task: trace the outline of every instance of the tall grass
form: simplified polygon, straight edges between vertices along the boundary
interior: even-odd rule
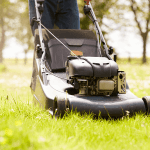
[[[101,150],[132,149],[141,150],[145,150],[149,149],[150,145],[150,117],[142,114],[138,114],[132,117],[126,116],[122,118],[115,120],[110,119],[106,120],[101,118],[97,119],[93,119],[92,116],[88,115],[81,116],[80,114],[76,113],[72,113],[62,119],[56,119],[51,117],[48,112],[38,107],[35,107],[32,103],[32,96],[29,89],[31,72],[32,68],[32,62],[29,61],[27,65],[22,67],[21,60],[18,65],[10,60],[5,63],[6,67],[6,71],[0,73],[0,149],[5,150],[19,149],[38,150],[44,149],[45,150],[51,149],[54,150],[58,149],[89,150],[94,149]],[[133,65],[135,66],[120,64],[120,69],[126,71],[128,80],[130,83],[134,83],[134,85],[130,85],[132,91],[136,93],[135,89],[140,87],[139,79],[144,84],[149,78],[148,70],[149,66],[143,66]],[[146,94],[150,95],[150,87],[146,86],[147,93]],[[142,90],[139,90],[139,95],[141,98],[144,94]],[[145,69],[146,76],[141,75],[140,70],[143,72]],[[21,83],[23,79],[25,83]]]

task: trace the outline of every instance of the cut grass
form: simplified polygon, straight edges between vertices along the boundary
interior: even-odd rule
[[[107,120],[99,118],[100,119],[92,119],[92,116],[88,115],[81,116],[74,113],[69,115],[63,119],[55,119],[50,116],[48,112],[38,107],[35,107],[32,103],[32,96],[30,92],[29,88],[32,66],[32,61],[30,60],[26,66],[22,66],[23,61],[19,60],[19,63],[16,65],[14,60],[7,60],[5,63],[7,70],[0,73],[0,121],[0,149],[5,150],[19,149],[38,150],[45,149],[43,150],[54,149],[70,149],[77,150],[81,149],[92,150],[90,149],[105,150],[128,149],[145,150],[149,149],[150,145],[149,138],[150,140],[150,117],[142,114],[138,114],[132,117],[124,116],[126,117],[116,120],[111,119]],[[150,95],[150,82],[149,66],[138,65],[120,64],[119,66],[120,70],[125,70],[127,73],[127,77],[129,85],[134,94],[138,94],[139,97],[142,97],[146,95]],[[13,76],[17,76],[16,78]]]

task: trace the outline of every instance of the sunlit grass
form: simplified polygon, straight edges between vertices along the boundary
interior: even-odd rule
[[[141,98],[144,96],[149,95],[150,95],[150,71],[149,67],[150,69],[150,64],[144,65],[133,64],[135,65],[128,64],[124,65],[125,64],[119,64],[119,68],[120,70],[124,70],[126,72],[127,80],[128,83],[131,91],[136,95]]]
[[[16,60],[11,59],[6,59],[2,65],[6,67],[5,71],[0,71],[0,91],[1,91],[5,90],[7,94],[11,94],[11,93],[19,95],[20,94],[25,96],[30,95],[30,90],[29,88],[30,84],[30,80],[32,72],[32,60],[29,60],[26,66],[24,66],[24,64],[23,60],[18,60],[16,63]]]
[[[80,116],[80,114],[70,114],[66,117],[62,119],[56,119],[51,117],[48,112],[38,107],[35,107],[32,103],[32,96],[29,89],[31,73],[32,73],[32,60],[29,61],[25,67],[23,64],[23,60],[18,60],[18,64],[16,64],[15,60],[8,60],[3,63],[6,67],[6,71],[0,71],[0,121],[0,149],[8,150],[17,149],[40,150],[42,149],[47,150],[51,149],[54,150],[58,149],[89,150],[93,149],[102,150],[114,150],[118,149],[131,150],[135,149],[138,150],[145,150],[149,149],[150,145],[149,138],[150,140],[150,117],[143,114],[137,114],[136,116],[130,117],[126,116],[117,120],[111,120],[113,119],[106,120],[101,118],[97,119],[93,119],[92,116],[88,115]],[[129,84],[131,91],[138,96],[142,97],[146,95],[150,95],[150,82],[149,65],[125,64],[119,63],[120,70],[126,71],[127,75],[127,80]]]
[[[97,119],[95,120],[91,117],[86,115],[81,117],[79,114],[71,114],[63,119],[52,119],[48,112],[40,109],[27,102],[21,102],[11,98],[9,99],[0,99],[1,106],[0,111],[2,112],[0,115],[1,122],[0,123],[0,147],[3,149],[33,149],[37,150],[44,149],[78,149],[113,149],[111,150],[120,149],[147,149],[150,145],[149,141],[150,135],[150,118],[142,115],[137,115],[131,118],[127,117],[122,119],[114,120]]]

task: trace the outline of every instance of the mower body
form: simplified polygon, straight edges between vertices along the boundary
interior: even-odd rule
[[[99,51],[96,44],[96,39],[92,31],[84,30],[71,30],[67,29],[63,30],[59,29],[55,30],[55,29],[49,30],[54,34],[58,36],[62,42],[72,50],[80,51],[83,55],[78,57],[72,56],[70,52],[63,47],[58,41],[51,36],[48,32],[43,29],[43,36],[44,42],[46,46],[46,56],[45,60],[46,66],[46,84],[43,83],[42,77],[40,69],[42,52],[36,47],[39,43],[39,38],[38,31],[35,31],[35,48],[34,56],[32,82],[31,87],[35,103],[38,104],[45,109],[49,109],[50,113],[54,115],[56,111],[63,114],[68,110],[78,111],[82,113],[92,113],[98,116],[99,114],[103,117],[120,117],[124,116],[129,111],[131,115],[139,112],[148,113],[148,99],[143,99],[139,98],[132,93],[131,92],[127,83],[126,82],[126,76],[124,71],[119,71],[119,68],[117,64],[114,60],[109,60],[103,52],[103,56],[100,56]]]

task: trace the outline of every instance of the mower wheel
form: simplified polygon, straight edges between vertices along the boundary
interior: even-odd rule
[[[146,109],[147,114],[150,114],[150,96],[146,96],[141,99],[144,101],[144,102]]]
[[[53,107],[53,116],[55,116],[55,118],[60,118],[58,117],[63,118],[64,115],[66,111],[66,102],[65,98],[61,97],[55,97]]]

